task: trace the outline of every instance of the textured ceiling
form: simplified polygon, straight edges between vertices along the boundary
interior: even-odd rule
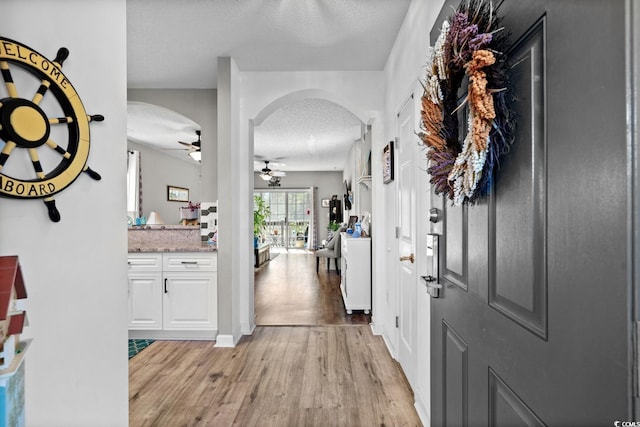
[[[129,101],[127,105],[127,135],[130,140],[164,150],[176,150],[178,155],[186,158],[184,147],[180,146],[177,141],[192,143],[196,138],[196,130],[201,130],[200,125],[188,118],[172,110],[156,105],[141,102]]]
[[[286,170],[301,170],[310,171],[343,170],[346,156],[353,142],[361,137],[362,132],[361,128],[362,122],[354,115],[343,107],[324,99],[306,99],[285,106],[275,111],[259,126],[254,128],[254,138],[256,142],[254,150],[256,158],[284,163],[277,169]]]
[[[232,56],[241,71],[312,71],[383,70],[411,0],[127,0],[128,88],[215,88],[217,84],[217,57]],[[319,100],[308,100],[302,103],[287,106],[277,111],[257,128],[254,140],[256,154],[265,158],[288,157],[286,170],[343,170],[344,153],[360,134],[360,122],[348,111],[334,104]],[[138,134],[137,141],[153,144],[154,138]],[[173,135],[165,137],[167,141],[180,139],[185,137]]]
[[[406,13],[410,0],[189,0],[185,1],[165,0],[127,0],[128,86],[132,88],[215,88],[217,83],[217,57],[232,56],[241,71],[372,70],[382,70]]]

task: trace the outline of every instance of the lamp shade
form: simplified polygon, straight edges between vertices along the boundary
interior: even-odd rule
[[[146,224],[151,225],[159,225],[164,224],[164,222],[161,217],[159,213],[155,211],[152,211],[149,215]]]

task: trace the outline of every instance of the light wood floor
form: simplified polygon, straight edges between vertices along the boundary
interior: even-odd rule
[[[351,315],[346,314],[340,290],[340,277],[335,270],[327,270],[326,259],[321,259],[319,270],[316,274],[316,256],[302,251],[293,250],[288,253],[281,253],[255,271],[255,293],[254,297],[256,320],[256,325],[330,325],[353,324],[368,325],[371,321],[371,316],[357,310]]]
[[[413,397],[398,365],[389,356],[381,337],[372,335],[369,326],[303,326],[299,327],[258,327],[252,336],[244,336],[236,348],[214,348],[211,342],[161,341],[154,343],[130,360],[130,426],[299,426],[421,426],[413,406]]]
[[[318,275],[315,270],[315,255],[281,254],[255,272],[255,308],[258,325],[305,325],[301,326],[258,326],[252,336],[244,336],[235,348],[213,348],[213,342],[191,341],[157,341],[129,361],[129,412],[130,426],[275,426],[421,426],[413,405],[413,395],[398,364],[391,358],[381,337],[373,335],[369,325],[370,317],[360,313],[346,316],[339,292],[339,277],[333,269],[328,273],[323,262]]]

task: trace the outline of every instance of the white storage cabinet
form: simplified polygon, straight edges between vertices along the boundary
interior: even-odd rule
[[[354,238],[342,231],[341,240],[341,291],[347,314],[352,314],[353,310],[364,310],[365,314],[369,314],[371,309],[371,238],[367,237],[362,237]]]
[[[129,334],[131,338],[197,339],[215,339],[213,332],[217,330],[217,299],[216,254],[209,252],[174,252],[170,253],[129,253]]]

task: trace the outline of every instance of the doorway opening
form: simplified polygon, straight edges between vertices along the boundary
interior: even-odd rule
[[[254,322],[257,326],[282,325],[318,326],[323,325],[369,324],[372,316],[361,311],[348,315],[344,305],[339,271],[333,268],[316,270],[315,250],[328,235],[330,217],[320,198],[335,195],[341,199],[344,192],[344,169],[350,177],[348,181],[355,181],[363,172],[360,151],[354,149],[354,142],[363,137],[367,115],[357,113],[358,109],[331,93],[317,89],[306,89],[291,93],[274,100],[249,121],[249,136],[255,172],[261,170],[264,159],[286,162],[284,171],[304,174],[303,185],[313,185],[312,190],[302,189],[307,194],[300,194],[300,188],[254,188],[253,194],[260,196],[271,209],[263,238],[271,247],[272,260],[254,265],[254,286],[247,294],[253,297]],[[312,173],[342,173],[337,186],[332,189],[332,178],[319,177],[321,185],[316,185]],[[297,132],[297,136],[292,140],[290,135]],[[353,210],[360,212],[355,202]],[[321,186],[321,194],[316,194]],[[362,200],[355,195],[354,200]]]
[[[272,250],[277,252],[282,250],[297,249],[314,249],[309,247],[311,240],[309,238],[314,226],[312,199],[312,191],[308,189],[274,189],[262,190],[256,189],[254,195],[263,199],[270,213],[267,219],[262,238],[264,242],[269,243]]]

